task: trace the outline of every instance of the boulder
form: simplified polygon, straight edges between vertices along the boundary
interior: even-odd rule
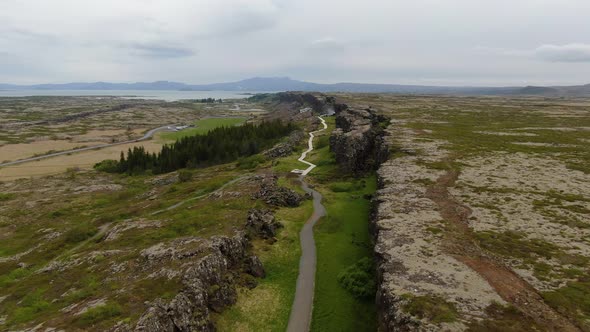
[[[265,278],[266,274],[263,266],[261,262],[257,256],[253,255],[246,258],[246,262],[245,264],[246,268],[246,272],[255,277],[260,278]]]
[[[278,177],[274,175],[268,175],[264,176],[259,176],[256,180],[260,181],[260,189],[253,196],[254,199],[261,199],[270,205],[284,207],[295,207],[299,206],[305,197],[290,189],[285,187],[278,186],[277,181],[278,181]]]
[[[281,223],[276,220],[273,213],[269,210],[263,209],[251,209],[249,212],[246,227],[249,231],[264,239],[268,239],[273,238],[276,236],[277,229],[283,227]]]

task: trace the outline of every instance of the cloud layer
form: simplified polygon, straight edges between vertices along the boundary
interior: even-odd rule
[[[535,50],[535,55],[540,58],[546,60],[554,62],[590,62],[590,44],[569,44],[565,45],[544,45],[540,47]]]
[[[582,32],[590,30],[586,13],[590,12],[590,2],[585,0],[366,0],[361,2],[328,0],[111,0],[93,1],[65,0],[1,0],[0,5],[0,82],[31,83],[108,80],[122,82],[168,80],[202,83],[236,80],[253,76],[288,76],[299,79],[322,82],[348,81],[382,83],[477,85],[549,84],[574,84],[590,82],[590,36]]]

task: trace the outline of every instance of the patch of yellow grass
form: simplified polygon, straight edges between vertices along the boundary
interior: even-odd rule
[[[143,142],[124,144],[97,150],[86,151],[69,155],[63,155],[6,167],[0,168],[0,181],[5,181],[14,180],[20,178],[43,176],[56,174],[64,172],[70,168],[91,169],[97,163],[106,159],[119,159],[121,151],[125,152],[130,148],[137,146],[143,146],[148,152],[156,152],[160,151],[162,145],[151,140]]]

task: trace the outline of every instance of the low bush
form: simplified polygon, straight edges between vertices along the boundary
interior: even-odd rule
[[[85,313],[80,316],[79,322],[83,325],[92,325],[99,322],[115,317],[120,316],[122,312],[121,308],[118,304],[114,303],[107,303],[107,304],[89,309]]]
[[[12,199],[14,196],[14,194],[8,193],[0,193],[0,201],[6,201]]]
[[[69,230],[65,235],[65,243],[78,243],[88,239],[95,235],[98,231],[98,229],[92,225],[87,223],[82,223]]]
[[[108,159],[95,164],[94,169],[98,171],[110,173],[117,173],[119,170],[118,162],[116,160]]]
[[[44,290],[36,290],[29,293],[20,301],[19,306],[13,313],[11,318],[12,322],[17,324],[27,322],[32,320],[38,316],[41,313],[46,310],[50,307],[50,303],[43,298]]]
[[[457,319],[458,313],[455,305],[446,301],[442,298],[437,296],[416,296],[408,295],[410,301],[403,307],[407,312],[422,319],[425,318],[435,323],[452,322]]]
[[[338,275],[338,281],[342,287],[348,291],[357,298],[362,299],[370,299],[374,297],[376,292],[376,287],[373,262],[368,258],[366,257],[361,259],[354,264],[350,266]]]
[[[187,182],[191,180],[193,176],[192,172],[184,169],[178,172],[178,177],[180,182]]]
[[[248,157],[242,158],[241,157],[238,161],[236,165],[239,169],[251,169],[255,168],[260,164],[264,163],[267,160],[261,155],[259,154]]]

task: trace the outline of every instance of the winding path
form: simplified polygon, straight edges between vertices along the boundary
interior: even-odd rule
[[[0,167],[14,165],[48,158],[63,155],[80,152],[92,150],[96,150],[108,147],[119,145],[144,141],[149,139],[156,133],[160,131],[168,131],[171,125],[167,125],[161,127],[155,128],[148,131],[143,137],[136,139],[113,143],[104,144],[82,148],[75,149],[57,152],[35,157],[33,157],[2,163],[0,163]]]
[[[308,149],[304,151],[298,160],[310,166],[304,170],[294,170],[291,172],[301,174],[299,178],[303,190],[312,195],[314,211],[312,215],[305,224],[300,233],[300,243],[302,252],[299,267],[299,274],[297,280],[295,298],[291,310],[287,331],[290,332],[309,332],[312,315],[316,265],[316,250],[313,232],[313,227],[320,218],[326,214],[326,210],[321,203],[322,197],[320,193],[310,188],[303,178],[317,165],[304,160],[309,152],[313,151],[313,143],[314,133],[320,132],[328,128],[324,118],[319,117],[324,128],[313,132],[309,133]]]

